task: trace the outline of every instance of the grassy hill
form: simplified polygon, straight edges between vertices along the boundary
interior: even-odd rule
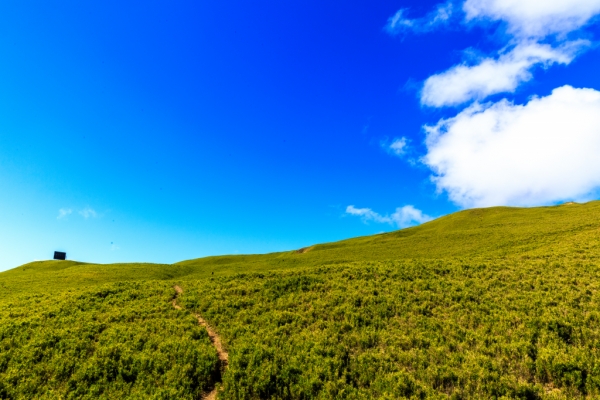
[[[422,225],[390,233],[312,246],[294,251],[259,255],[210,257],[171,264],[91,264],[68,261],[50,261],[30,263],[0,274],[0,398],[99,398],[198,398],[217,385],[219,399],[519,398],[595,398],[600,396],[600,202],[526,209],[502,207],[461,211]],[[218,332],[229,354],[229,366],[225,371],[204,328],[198,326],[193,314],[201,315]],[[176,283],[185,290],[178,299],[181,311],[172,307]]]

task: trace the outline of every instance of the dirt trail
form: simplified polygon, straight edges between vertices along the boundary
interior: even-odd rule
[[[183,291],[180,286],[175,285],[174,288],[176,292],[176,295],[172,302],[174,308],[181,310],[181,308],[177,303],[177,299],[179,296]]]
[[[228,363],[228,353],[224,350],[220,336],[219,336],[201,316],[197,314],[193,314],[196,318],[201,326],[205,327],[208,333],[210,339],[217,351],[219,360],[219,368],[222,374],[227,367]],[[174,288],[176,292],[176,295],[172,303],[174,308],[181,310],[182,308],[177,304],[177,300],[179,296],[183,293],[183,289],[179,286],[175,284]],[[215,388],[210,392],[203,397],[204,400],[216,400],[217,396],[217,389]]]

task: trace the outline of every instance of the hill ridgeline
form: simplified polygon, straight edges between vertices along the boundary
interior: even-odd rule
[[[420,398],[597,398],[600,394],[600,202],[533,208],[500,207],[462,211],[419,226],[390,233],[310,246],[299,250],[271,254],[209,257],[166,265],[137,263],[104,265],[69,261],[48,261],[25,264],[0,275],[0,398],[198,398],[208,395],[222,399],[375,399]],[[221,354],[229,354],[225,370]]]

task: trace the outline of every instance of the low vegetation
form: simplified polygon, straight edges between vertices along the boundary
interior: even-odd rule
[[[99,286],[91,290],[73,290],[51,295],[40,293],[23,294],[3,300],[0,306],[0,399],[62,398],[159,398],[196,399],[214,385],[219,373],[216,353],[205,331],[189,313],[175,310],[170,302],[175,291],[163,282],[131,282]]]
[[[387,399],[408,398],[473,399],[486,398],[559,399],[600,397],[600,201],[591,203],[529,209],[499,208],[463,211],[417,227],[386,234],[309,247],[303,251],[251,256],[211,257],[169,265],[141,264],[99,265],[54,261],[28,264],[0,274],[0,398],[199,398],[217,385],[220,399]],[[200,314],[219,334],[229,354],[229,366],[222,376],[215,348],[193,314]],[[181,310],[173,308],[174,284],[184,289],[178,300]]]
[[[283,273],[255,273],[188,283],[182,304],[212,320],[229,342],[230,365],[224,381],[224,398],[330,399],[335,398],[361,399],[434,398],[483,398],[600,397],[600,272],[594,265],[583,263],[566,267],[563,263],[533,262],[444,260],[437,262],[391,262],[359,263]]]

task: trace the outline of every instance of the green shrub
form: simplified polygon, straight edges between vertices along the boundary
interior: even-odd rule
[[[53,296],[38,294],[24,295],[2,302],[0,316],[0,397],[9,399],[46,398],[195,398],[212,387],[219,372],[216,353],[205,331],[188,312],[175,310],[171,303],[174,291],[170,286],[159,282],[145,283],[141,282],[106,285],[89,291],[76,291]]]

